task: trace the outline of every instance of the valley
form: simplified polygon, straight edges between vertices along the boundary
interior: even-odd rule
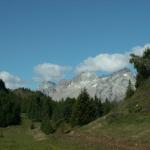
[[[76,128],[67,134],[62,134],[60,131],[54,134],[46,135],[40,131],[38,122],[36,124],[36,128],[31,131],[30,126],[31,120],[27,119],[24,114],[23,117],[22,126],[11,126],[7,128],[0,129],[3,133],[4,137],[0,137],[0,150],[67,150],[85,150],[83,149],[90,150],[106,150],[110,149],[129,150],[150,150],[150,138],[149,134],[150,132],[149,128],[150,120],[149,116],[142,115],[140,116],[136,115],[132,116],[127,116],[123,118],[116,122],[116,120],[110,124],[107,119],[103,118],[97,120],[87,125],[80,128]]]

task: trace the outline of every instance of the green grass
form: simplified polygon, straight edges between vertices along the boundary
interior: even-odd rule
[[[7,128],[0,129],[3,133],[3,139],[1,136],[0,141],[0,150],[84,150],[82,149],[86,146],[80,141],[81,142],[76,142],[67,138],[61,137],[63,136],[54,135],[46,136],[46,139],[39,141],[38,141],[35,139],[31,130],[30,127],[31,121],[26,118],[27,119],[23,119],[22,125],[18,126],[11,126]],[[87,150],[92,150],[94,149],[90,148],[86,147]]]
[[[136,106],[140,107],[141,108],[140,111],[143,112],[149,112],[150,114],[150,78],[148,78],[148,79],[142,82],[142,83],[137,89],[133,96],[124,101],[124,106],[125,108],[129,108],[130,109],[131,107],[131,111],[135,111],[136,110]]]
[[[115,142],[118,141],[123,145],[132,145],[133,147],[137,144],[143,146],[145,145],[149,147],[150,149],[150,114],[127,114],[129,115],[124,115],[120,116],[117,118],[110,115],[111,116],[104,117],[97,120],[87,125],[82,127],[83,128],[78,129],[78,131],[88,135],[93,136],[99,138],[103,138],[104,136],[106,140]]]
[[[150,150],[150,115],[146,114],[131,114],[133,115],[119,116],[116,120],[116,117],[112,116],[100,118],[93,122],[85,126],[76,129],[69,134],[68,135],[57,133],[53,135],[45,136],[39,129],[39,123],[35,123],[36,129],[32,130],[30,129],[31,121],[24,117],[22,124],[19,126],[11,126],[7,128],[2,129],[4,137],[0,139],[0,150],[85,150],[83,149],[90,150],[105,150],[114,149],[125,150],[129,149],[144,150]],[[37,133],[41,133],[44,138],[43,140],[37,140],[36,135]]]

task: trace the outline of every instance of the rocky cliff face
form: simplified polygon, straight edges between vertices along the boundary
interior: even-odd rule
[[[102,101],[106,100],[106,98],[111,101],[115,100],[117,101],[122,100],[125,96],[126,91],[130,80],[134,89],[135,82],[135,78],[129,69],[125,68],[112,74],[108,76],[102,77],[98,77],[95,73],[91,72],[83,72],[75,77],[71,80],[64,80],[60,81],[57,85],[54,83],[47,81],[49,82],[42,82],[40,85],[39,90],[45,94],[52,97],[55,100],[59,100],[63,98],[70,97],[77,97],[79,94],[81,90],[81,89],[86,88],[90,95],[90,96],[94,97],[96,94],[100,99],[101,97]]]
[[[45,94],[49,96],[55,93],[56,91],[56,84],[54,82],[48,81],[44,81],[40,83],[38,90]]]

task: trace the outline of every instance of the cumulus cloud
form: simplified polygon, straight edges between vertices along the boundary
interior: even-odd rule
[[[138,46],[133,48],[131,51],[131,53],[134,53],[136,55],[142,56],[142,55],[145,50],[145,49],[150,48],[150,44],[147,44],[142,47]]]
[[[1,71],[0,74],[0,79],[2,79],[5,83],[6,87],[10,89],[15,89],[21,87],[25,86],[24,85],[24,81],[22,80],[17,76],[15,76],[11,74],[10,73],[5,71]]]
[[[37,75],[38,76],[34,77],[34,80],[37,81],[41,81],[45,80],[43,81],[48,81],[55,80],[55,81],[59,80],[64,77],[65,72],[71,69],[70,67],[62,66],[55,64],[47,63],[43,63],[45,64],[40,64],[34,67],[34,70]]]
[[[101,54],[98,54],[98,55],[94,57],[90,57],[84,60],[83,63],[82,63],[76,67],[76,72],[79,73],[85,71],[101,71],[110,73],[116,71],[125,67],[127,67],[131,64],[129,64],[130,54],[133,53],[137,55],[141,56],[146,48],[150,47],[150,44],[147,44],[142,47],[136,47],[131,50],[131,51],[121,54],[122,53],[110,54],[105,53]]]
[[[84,61],[83,63],[78,66],[77,66],[76,70],[77,72],[88,71],[101,71],[112,72],[118,70],[127,66],[128,64],[128,57],[126,55],[120,54],[100,54],[95,57],[90,57],[85,60]]]

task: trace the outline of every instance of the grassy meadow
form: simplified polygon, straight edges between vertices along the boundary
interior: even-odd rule
[[[25,117],[22,122],[22,125],[18,126],[12,126],[5,128],[1,128],[0,135],[1,135],[0,140],[0,150],[86,150],[112,150],[110,149],[118,150],[116,149],[123,150],[150,150],[150,120],[149,115],[133,115],[131,116],[125,116],[117,119],[113,120],[114,118],[108,117],[110,118],[104,117],[99,119],[87,125],[80,128],[76,128],[67,134],[56,133],[48,136],[41,132],[39,128],[39,124],[37,122],[35,125],[35,129],[30,130],[31,121]]]

